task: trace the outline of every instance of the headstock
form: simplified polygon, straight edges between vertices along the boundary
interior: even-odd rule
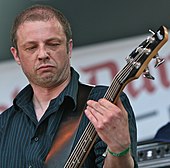
[[[160,58],[158,54],[159,49],[168,41],[168,32],[166,27],[162,26],[155,32],[151,31],[150,31],[152,34],[152,36],[150,36],[144,41],[134,50],[132,52],[126,59],[128,64],[127,65],[131,71],[130,73],[129,71],[128,77],[130,77],[129,80],[132,80],[134,78],[138,78],[143,72],[143,76],[150,79],[154,79],[154,77],[150,74],[149,70],[148,65],[152,58],[156,59],[155,67],[157,67],[164,62],[164,59]]]

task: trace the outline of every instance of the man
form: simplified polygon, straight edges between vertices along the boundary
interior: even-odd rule
[[[154,140],[160,142],[165,142],[169,143],[170,141],[170,122],[167,122],[167,123],[159,128],[155,135]]]
[[[77,98],[79,86],[79,74],[71,67],[70,62],[73,44],[72,35],[70,25],[62,13],[48,6],[36,5],[22,12],[16,19],[13,25],[11,34],[13,47],[10,48],[15,60],[21,67],[30,84],[24,88],[17,96],[14,100],[13,106],[6,110],[0,117],[0,168],[27,168],[42,168],[48,161],[48,155],[53,148],[53,144],[60,125],[60,121],[63,111],[67,111],[66,116],[69,114],[68,110],[74,113],[77,105]],[[96,140],[82,167],[88,168],[93,167],[118,168],[116,167],[127,168],[137,167],[136,161],[136,126],[133,111],[126,96],[123,92],[115,105],[102,97],[108,87],[96,87],[90,100],[87,101],[87,106],[85,110],[78,129],[76,139],[73,138],[74,144],[70,148],[74,147],[80,138],[80,134],[84,128],[85,122],[89,119],[93,125],[99,137]],[[57,157],[55,161],[60,161]],[[66,126],[71,128],[71,125]],[[80,152],[84,151],[81,148]]]

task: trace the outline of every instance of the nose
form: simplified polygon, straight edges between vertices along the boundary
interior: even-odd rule
[[[46,47],[40,47],[39,49],[38,56],[39,61],[40,60],[44,60],[49,59],[49,55],[50,57],[49,52],[44,48]]]

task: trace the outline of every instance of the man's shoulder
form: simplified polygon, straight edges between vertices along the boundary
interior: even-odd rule
[[[93,88],[91,94],[92,97],[96,97],[99,98],[97,97],[101,98],[104,97],[106,92],[109,88],[109,86],[103,85],[96,85],[82,84],[89,87],[92,87]],[[126,94],[122,91],[120,94],[120,97],[122,101],[124,101],[128,99]]]
[[[0,126],[2,127],[5,123],[15,110],[13,105],[7,109],[0,114]]]
[[[13,112],[14,110],[14,106],[13,105],[11,106],[5,110],[0,114],[0,116],[6,116]]]
[[[94,87],[94,91],[96,92],[100,91],[98,92],[104,92],[105,93],[109,87],[110,86],[101,85],[97,85],[95,86]]]

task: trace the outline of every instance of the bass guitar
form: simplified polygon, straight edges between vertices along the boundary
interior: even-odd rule
[[[158,56],[158,52],[163,45],[167,42],[168,38],[168,32],[166,27],[162,26],[155,32],[151,32],[153,36],[150,36],[145,40],[136,48],[134,49],[130,55],[126,58],[127,62],[127,64],[117,73],[112,82],[110,86],[106,92],[104,96],[106,99],[114,103],[115,103],[121,92],[124,88],[129,82],[138,78],[139,78],[142,73],[143,73],[144,77],[151,79],[154,79],[152,75],[150,74],[149,70],[148,65],[152,58],[156,58],[156,62],[155,67],[157,67],[162,63],[164,62],[164,59],[162,59]],[[64,168],[80,168],[82,165],[87,156],[95,141],[97,136],[97,133],[92,123],[90,122],[89,122],[84,131],[77,144],[72,152],[69,157],[64,166]]]

